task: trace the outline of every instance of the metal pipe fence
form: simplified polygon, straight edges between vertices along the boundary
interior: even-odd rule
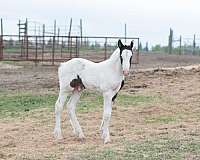
[[[66,61],[73,58],[79,57],[88,59],[97,62],[103,61],[109,57],[117,47],[118,38],[123,41],[127,41],[128,44],[130,41],[134,40],[134,57],[132,63],[139,63],[139,37],[109,37],[103,36],[105,37],[97,36],[66,36],[56,35],[48,36],[44,35],[34,36],[26,35],[20,36],[18,35],[0,35],[0,60],[19,61],[24,61],[45,62],[51,62],[52,66],[56,62],[61,62]]]

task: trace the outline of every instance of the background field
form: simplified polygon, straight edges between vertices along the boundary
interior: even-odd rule
[[[85,91],[82,95],[81,100],[77,108],[78,117],[86,137],[86,141],[81,142],[73,136],[71,127],[65,110],[62,116],[63,140],[57,141],[53,138],[52,133],[54,125],[54,106],[58,93],[57,66],[34,66],[34,64],[29,62],[0,62],[0,148],[0,159],[19,159],[32,160],[39,159],[43,160],[71,159],[75,160],[82,159],[153,159],[200,159],[200,85],[199,81],[200,77],[200,69],[194,69],[187,71],[182,69],[167,71],[163,70],[141,71],[140,69],[159,67],[174,67],[195,64],[199,63],[200,57],[196,56],[182,55],[145,54],[140,57],[140,64],[132,66],[132,74],[126,78],[125,86],[121,92],[114,105],[110,130],[112,143],[104,145],[100,139],[99,128],[102,116],[102,97],[97,93]]]

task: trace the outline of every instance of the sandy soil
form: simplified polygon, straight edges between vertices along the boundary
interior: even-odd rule
[[[73,136],[69,122],[66,118],[66,112],[63,113],[62,125],[64,139],[58,142],[53,138],[52,133],[54,122],[54,117],[53,112],[47,112],[46,109],[35,110],[28,113],[23,117],[15,119],[4,119],[0,120],[0,159],[73,159],[79,154],[91,149],[102,150],[107,147],[118,146],[125,140],[133,142],[147,138],[153,135],[161,135],[166,134],[183,136],[191,134],[196,134],[199,136],[200,127],[199,118],[193,118],[200,110],[200,85],[199,81],[200,77],[200,68],[185,70],[184,69],[168,70],[133,71],[131,75],[127,77],[125,86],[122,92],[138,95],[152,95],[164,97],[163,102],[151,102],[148,106],[134,107],[123,107],[117,106],[117,110],[114,110],[112,116],[111,132],[112,144],[103,145],[99,133],[99,126],[101,122],[102,111],[94,111],[91,113],[78,113],[78,117],[83,128],[87,141],[81,142]],[[30,90],[33,92],[44,92],[49,93],[58,91],[57,74],[57,67],[45,66],[20,65],[16,67],[13,65],[2,65],[0,62],[0,88],[9,92],[19,90]],[[146,123],[145,119],[148,115],[159,116],[174,115],[178,113],[182,113],[182,121],[170,124]],[[159,62],[147,64],[153,59],[146,60],[144,59],[141,65],[136,67],[141,68],[156,67],[160,64],[165,64],[161,66],[172,67],[177,66],[182,59],[180,57],[177,62],[176,55],[173,60],[175,62],[171,64],[171,55],[169,61],[163,62],[162,56],[155,59],[162,59]],[[188,57],[185,58],[184,65],[197,63],[197,58],[188,61]]]

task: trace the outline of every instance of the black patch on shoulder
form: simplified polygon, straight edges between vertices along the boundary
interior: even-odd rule
[[[119,91],[123,88],[124,84],[124,80],[122,80],[120,89],[119,90],[112,98],[112,102],[114,102],[117,97]]]
[[[76,88],[80,87],[81,89],[85,89],[85,87],[83,83],[81,77],[80,79],[79,75],[77,75],[77,79],[73,79],[70,83],[70,85],[72,88]]]

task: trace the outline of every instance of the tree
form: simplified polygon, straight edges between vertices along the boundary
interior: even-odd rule
[[[147,53],[149,50],[148,46],[148,42],[146,42],[146,44],[145,48],[144,48]]]
[[[158,44],[152,47],[152,51],[161,51],[161,47],[160,44]]]
[[[139,50],[142,51],[143,50],[141,41],[139,44]]]

